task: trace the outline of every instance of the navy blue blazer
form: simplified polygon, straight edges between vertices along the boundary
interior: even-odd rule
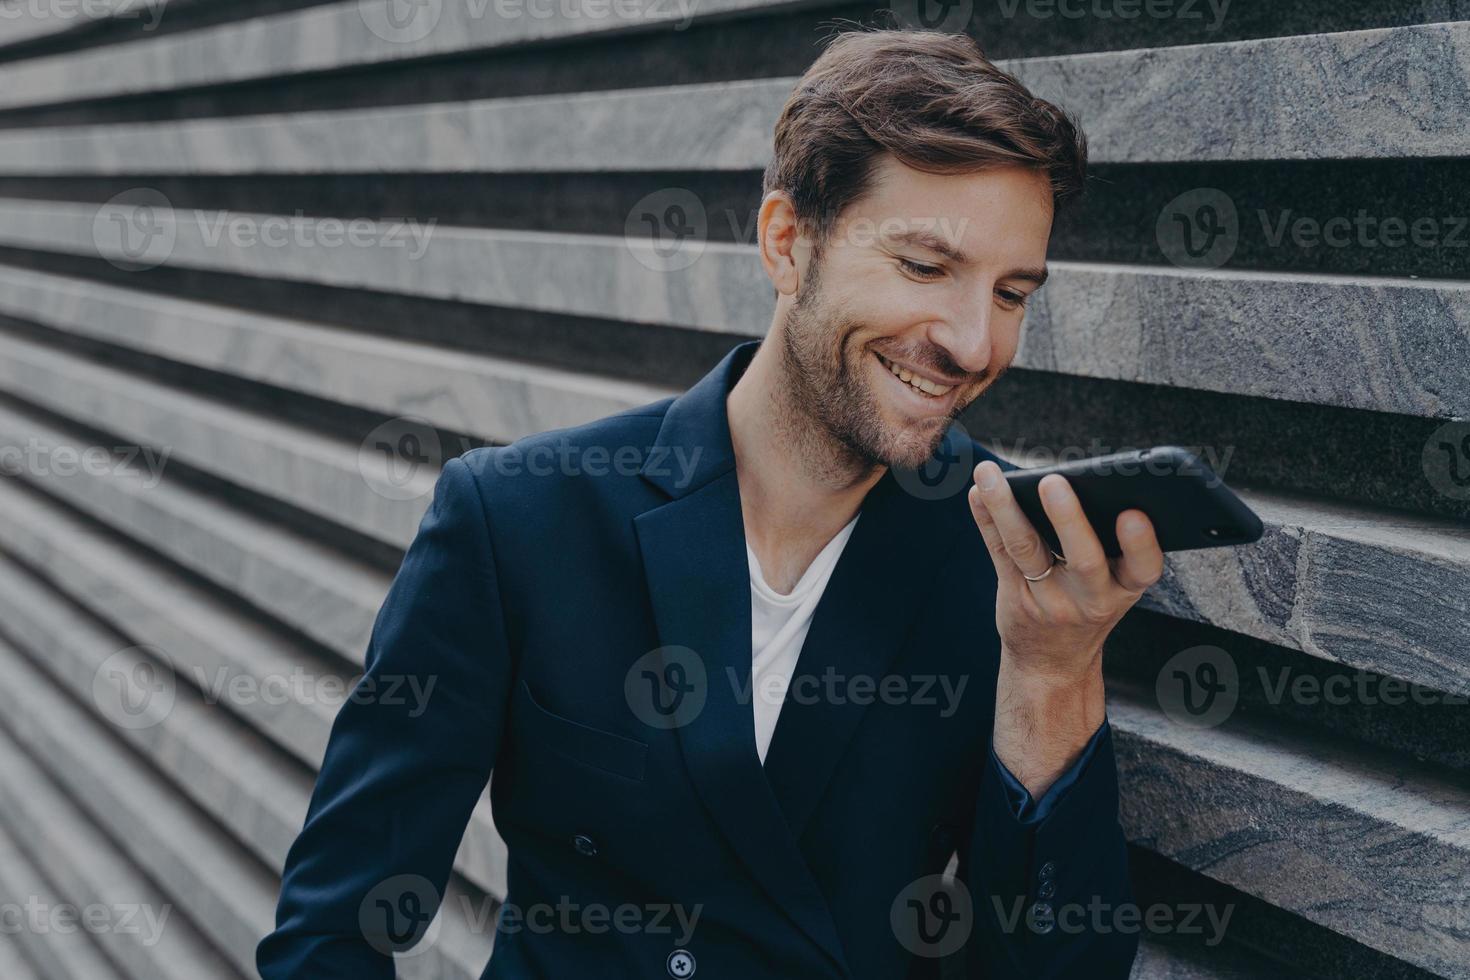
[[[739,345],[686,393],[579,427],[548,432],[451,460],[374,624],[363,684],[434,683],[426,710],[401,698],[350,698],[337,715],[303,829],[287,855],[275,929],[258,947],[263,978],[392,978],[393,960],[359,915],[376,888],[403,875],[423,876],[441,896],[471,811],[488,780],[495,824],[509,847],[507,910],[482,980],[844,978],[867,980],[938,976],[941,952],[971,977],[1126,978],[1136,950],[1137,935],[1105,927],[1114,909],[1131,902],[1110,732],[1105,724],[1040,820],[1022,821],[990,744],[998,663],[994,568],[965,500],[974,464],[992,455],[955,429],[924,471],[890,469],[874,486],[816,610],[790,690],[763,766],[756,753],[750,694],[750,597],[742,515],[724,400],[760,342]],[[653,928],[653,913],[594,929],[589,909],[682,911],[693,930]],[[527,929],[533,911],[559,905],[580,910],[553,928]],[[957,851],[959,886],[934,884]]]

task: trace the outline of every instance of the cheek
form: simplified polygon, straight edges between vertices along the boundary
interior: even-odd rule
[[[886,335],[898,334],[916,325],[947,319],[950,315],[951,305],[940,289],[932,285],[926,287],[904,281],[874,283],[863,287],[856,312],[866,322],[878,328]]]
[[[1011,312],[1003,311],[994,320],[992,326],[993,333],[992,341],[995,358],[1000,365],[1009,365],[1016,355],[1019,345],[1024,322],[1022,311]]]

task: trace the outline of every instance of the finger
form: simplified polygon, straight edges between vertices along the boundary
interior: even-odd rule
[[[1060,474],[1049,474],[1040,481],[1039,489],[1042,505],[1058,536],[1067,564],[1067,570],[1085,584],[1096,587],[1111,583],[1112,576],[1105,551],[1089,521],[1079,499],[1066,477]]]
[[[1151,521],[1143,512],[1137,509],[1131,509],[1119,514],[1116,523],[1116,530],[1122,553],[1116,560],[1114,575],[1120,586],[1131,592],[1141,593],[1158,581],[1164,569],[1164,556]]]
[[[1020,571],[1006,550],[1000,532],[982,499],[978,487],[971,485],[967,496],[975,521],[981,532],[996,569],[998,581],[1022,582]]]
[[[999,467],[994,461],[985,460],[976,467],[975,474],[982,500],[998,528],[1007,553],[1024,574],[1034,576],[1043,574],[1054,563],[1049,550],[1021,509]],[[984,484],[988,476],[994,479],[988,489]]]

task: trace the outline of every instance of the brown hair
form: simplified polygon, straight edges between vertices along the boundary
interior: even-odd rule
[[[911,30],[863,29],[839,33],[801,78],[775,124],[774,154],[764,173],[763,195],[777,189],[790,194],[799,221],[819,250],[843,210],[868,192],[877,156],[887,150],[910,168],[934,174],[963,174],[1009,165],[1035,169],[1049,177],[1055,207],[1080,194],[1086,177],[1087,141],[1074,117],[1030,93],[1017,79],[993,65],[970,36]]]

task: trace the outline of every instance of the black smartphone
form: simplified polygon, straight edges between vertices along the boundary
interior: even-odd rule
[[[1163,552],[1247,544],[1258,540],[1264,531],[1261,520],[1196,454],[1177,446],[1163,446],[1051,465],[1008,471],[1004,474],[1019,504],[1034,527],[1057,554],[1066,555],[1040,501],[1039,482],[1048,474],[1059,473],[1068,479],[1108,556],[1122,554],[1115,532],[1117,515],[1136,507],[1149,517]]]

